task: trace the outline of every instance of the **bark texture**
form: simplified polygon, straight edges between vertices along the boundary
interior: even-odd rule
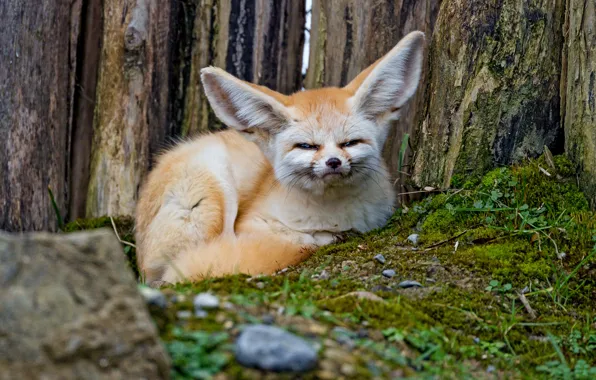
[[[419,130],[413,180],[419,186],[449,187],[453,177],[483,172],[495,166],[508,164],[541,154],[546,145],[555,154],[563,152],[563,129],[560,120],[560,88],[562,33],[564,4],[563,0],[473,0],[467,1],[443,0],[431,47],[431,71],[428,101],[424,120]]]
[[[302,83],[300,74],[304,39],[303,29],[305,14],[305,0],[200,0],[183,2],[177,9],[179,24],[177,32],[176,57],[178,92],[175,97],[176,121],[182,136],[216,129],[221,126],[210,109],[200,81],[200,69],[211,65],[219,67],[244,80],[264,85],[283,93],[290,93],[300,89]]]
[[[313,3],[309,67],[306,78],[306,88],[313,88],[328,86],[344,86],[361,71],[388,52],[392,48],[409,32],[419,30],[426,33],[427,41],[431,39],[441,0],[410,1],[406,0],[377,0],[369,2],[366,7],[359,0],[315,0]],[[387,141],[384,156],[392,175],[403,185],[406,177],[399,174],[408,168],[411,153],[409,149],[405,153],[400,168],[400,153],[402,139],[405,133],[412,134],[415,129],[424,106],[428,75],[428,54],[425,53],[424,69],[417,94],[402,110],[400,118],[392,129]]]
[[[68,199],[68,166],[70,147],[70,131],[74,85],[74,75],[72,70],[76,68],[76,46],[79,31],[81,1],[60,1],[42,0],[38,1],[4,0],[0,3],[0,19],[2,23],[0,37],[0,229],[12,231],[35,230],[56,230],[57,219],[51,205],[48,188],[52,190],[60,210],[64,215]]]
[[[137,289],[136,281],[127,266],[122,248],[113,233],[107,230],[66,235],[30,234],[14,236],[0,232],[0,283],[2,287],[0,294],[0,365],[0,379],[154,379],[169,379],[169,358],[159,339],[158,332]]]
[[[567,10],[565,30],[566,40],[566,49],[563,55],[563,82],[562,91],[565,101],[564,116],[566,151],[570,158],[578,165],[580,182],[593,207],[596,208],[596,67],[596,3],[592,0],[567,0]]]
[[[170,2],[153,0],[104,0],[103,11],[103,42],[99,67],[89,188],[87,195],[87,216],[116,215],[132,215],[136,204],[138,186],[149,167],[151,153],[155,152],[168,134],[170,46],[168,39],[170,27]]]

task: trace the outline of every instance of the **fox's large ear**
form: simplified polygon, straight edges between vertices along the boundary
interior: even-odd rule
[[[228,126],[241,131],[253,128],[276,128],[284,124],[288,118],[287,111],[285,104],[286,100],[285,96],[270,89],[240,80],[218,68],[211,67],[201,69],[201,79],[208,99],[217,117]]]
[[[421,74],[425,38],[423,33],[419,31],[408,33],[390,52],[363,71],[351,82],[344,89],[354,94],[351,100],[354,110],[373,120],[392,118],[406,102],[410,98],[415,94]]]

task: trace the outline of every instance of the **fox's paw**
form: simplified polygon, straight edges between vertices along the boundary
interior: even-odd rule
[[[336,237],[334,233],[323,231],[319,232],[316,232],[312,235],[315,241],[315,245],[320,246],[322,246],[332,244],[336,242]]]
[[[155,280],[157,281],[153,281],[148,284],[150,288],[159,289],[166,286],[170,286],[174,284],[171,283],[166,281],[160,280]]]
[[[339,243],[344,242],[350,239],[351,238],[359,236],[360,234],[354,231],[346,231],[338,233],[333,233],[334,239],[334,243]]]

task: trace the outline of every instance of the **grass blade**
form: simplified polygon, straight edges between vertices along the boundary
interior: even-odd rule
[[[58,206],[55,200],[55,198],[52,191],[50,187],[48,185],[48,191],[53,209],[56,215],[58,226],[59,229],[62,230],[64,225],[62,217]]]
[[[398,170],[400,173],[402,170],[405,155],[408,145],[409,138],[409,134],[405,133],[403,137],[399,153]]]

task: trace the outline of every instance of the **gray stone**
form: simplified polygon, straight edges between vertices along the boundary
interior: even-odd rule
[[[0,337],[0,379],[104,379],[168,379],[170,370],[169,357],[159,341],[157,329],[150,317],[133,275],[128,266],[121,246],[111,230],[98,230],[91,232],[64,234],[37,233],[16,235],[0,233]]]
[[[423,287],[419,282],[411,280],[405,280],[407,281],[403,281],[398,284],[398,287],[403,288],[422,287]]]
[[[195,307],[195,311],[209,309],[214,309],[219,307],[219,298],[214,295],[210,293],[201,293],[196,295],[193,301],[194,307]]]
[[[321,280],[328,280],[330,277],[330,275],[325,269],[318,275],[318,279]]]
[[[396,273],[395,270],[392,269],[382,270],[382,275],[385,277],[390,278],[394,277]]]
[[[202,309],[196,309],[195,312],[195,317],[201,319],[203,319],[207,317],[208,316],[208,312]]]
[[[272,325],[274,322],[275,324],[275,316],[274,316],[270,314],[265,314],[262,318],[262,323],[268,325]]]
[[[156,306],[160,308],[167,308],[167,300],[164,294],[160,291],[156,289],[142,285],[139,285],[139,291],[143,297],[145,301],[148,306]]]
[[[419,239],[419,235],[417,234],[412,234],[407,237],[407,240],[413,244],[414,245],[418,245]]]
[[[237,361],[244,366],[265,370],[279,372],[304,372],[310,370],[316,366],[317,360],[317,352],[311,345],[301,338],[277,327],[264,325],[251,325],[244,328],[236,342],[235,353]]]
[[[374,259],[378,261],[379,263],[384,264],[385,264],[386,261],[385,257],[381,254],[377,254],[379,255],[374,256]]]

